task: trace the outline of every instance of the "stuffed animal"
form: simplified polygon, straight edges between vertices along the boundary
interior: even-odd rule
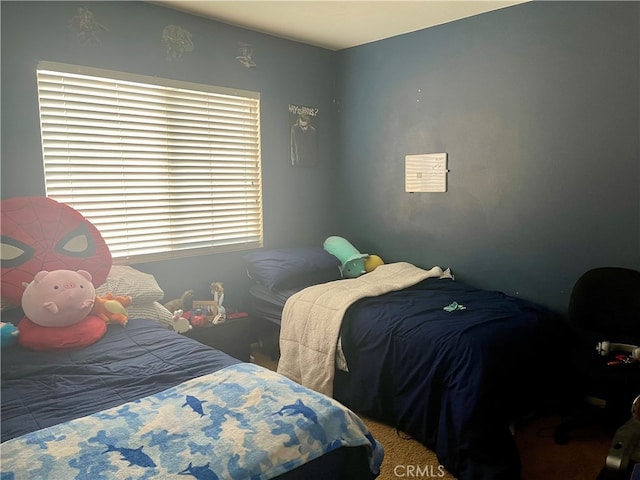
[[[51,272],[41,271],[36,274],[32,282],[27,285],[22,296],[21,304],[25,315],[33,322],[44,327],[62,327],[76,324],[85,318],[92,310],[95,300],[95,289],[91,281],[92,277],[89,272],[82,270],[75,271],[67,270],[56,270]]]
[[[24,290],[21,303],[25,316],[17,325],[20,332],[18,343],[29,350],[46,351],[81,348],[93,344],[106,333],[106,323],[98,317],[90,314],[96,300],[95,289],[91,281],[91,274],[83,270],[76,271],[66,270],[55,270],[51,272],[41,270]]]
[[[19,332],[18,343],[25,348],[36,351],[53,351],[79,349],[93,344],[102,338],[107,330],[107,324],[101,319],[93,315],[89,315],[76,324],[63,327],[44,327],[32,322],[26,315],[18,324]]]
[[[106,332],[107,326],[103,319],[89,314],[95,302],[95,286],[101,285],[106,279],[112,265],[112,257],[108,246],[95,226],[72,207],[45,197],[28,196],[0,200],[2,259],[0,278],[0,288],[3,300],[15,305],[22,305],[25,315],[17,326],[19,331],[18,342],[23,347],[38,351],[48,351],[80,348],[96,343]]]
[[[179,299],[174,299],[164,304],[164,307],[171,312],[175,312],[175,311],[180,309],[184,311],[188,311],[192,310],[194,295],[194,291],[192,289],[184,291]]]
[[[0,322],[0,347],[7,347],[13,345],[17,341],[18,337],[19,331],[14,325],[10,323]]]
[[[365,269],[367,273],[368,273],[374,270],[379,266],[384,264],[384,262],[380,256],[376,255],[369,255],[367,259],[365,261]]]
[[[172,313],[174,314],[172,318],[173,322],[173,329],[179,333],[183,333],[192,329],[192,325],[190,323],[188,319],[182,316],[184,312],[181,308]]]
[[[330,236],[325,241],[323,245],[325,250],[338,258],[341,262],[340,269],[343,277],[350,278],[355,278],[367,272],[365,268],[365,261],[369,255],[360,253],[348,240],[338,236]]]
[[[2,299],[16,305],[20,305],[25,286],[31,282],[39,271],[64,269],[76,271],[83,270],[91,273],[93,285],[97,287],[105,281],[112,265],[112,258],[109,248],[97,228],[81,214],[69,206],[47,197],[27,196],[0,200],[0,239],[2,246],[2,262],[0,270],[0,289],[2,293]]]
[[[94,305],[90,313],[100,318],[107,324],[118,324],[123,326],[127,324],[128,316],[126,309],[132,302],[132,296],[115,296],[111,293],[108,293],[101,297],[96,295]]]
[[[215,282],[211,284],[211,292],[217,305],[217,312],[213,318],[212,323],[216,324],[224,322],[226,318],[226,311],[222,304],[224,300],[224,291],[222,282]]]

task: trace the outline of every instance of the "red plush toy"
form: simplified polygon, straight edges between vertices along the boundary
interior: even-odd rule
[[[105,334],[107,326],[104,320],[90,313],[95,301],[95,287],[103,284],[112,266],[112,257],[107,245],[97,228],[77,211],[69,206],[46,197],[17,197],[0,201],[0,234],[2,254],[0,285],[2,300],[15,305],[23,305],[23,294],[28,286],[35,282],[39,283],[38,288],[43,289],[46,282],[53,289],[50,294],[57,290],[62,296],[37,300],[30,293],[26,300],[28,314],[18,324],[20,345],[35,350],[53,350],[79,348],[96,342]],[[53,272],[67,270],[68,280],[59,280]]]
[[[16,197],[0,201],[1,220],[0,229],[2,248],[2,260],[0,280],[2,299],[16,305],[20,305],[22,295],[27,284],[31,282],[40,270],[50,271],[62,269],[73,270],[84,270],[90,273],[95,287],[103,284],[112,266],[112,257],[109,249],[100,233],[94,225],[77,211],[69,206],[46,197]]]
[[[93,344],[103,337],[107,330],[107,325],[101,318],[90,315],[83,320],[73,325],[62,327],[43,327],[33,322],[26,317],[21,320],[18,325],[19,334],[18,343],[24,347],[36,351],[70,350],[82,348]]]

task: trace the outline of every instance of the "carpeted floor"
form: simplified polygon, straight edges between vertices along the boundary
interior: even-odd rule
[[[596,429],[587,429],[572,432],[569,445],[556,445],[552,439],[553,427],[560,421],[558,417],[551,416],[534,420],[517,430],[515,434],[522,461],[522,480],[595,480],[604,463],[612,438],[610,433]],[[385,447],[385,458],[379,479],[384,480],[400,478],[440,478],[446,480],[455,479],[439,463],[435,454],[416,441],[403,438],[396,433],[395,429],[365,417],[362,417],[374,436]]]
[[[407,438],[393,428],[366,417],[361,416],[362,420],[366,423],[373,436],[382,444],[385,450],[385,458],[382,465],[379,479],[383,480],[401,478],[438,478],[444,480],[455,480],[439,462],[435,454],[418,442]]]
[[[603,466],[611,445],[614,432],[608,431],[598,427],[576,429],[569,433],[570,442],[566,445],[557,445],[553,439],[553,429],[560,422],[560,418],[556,416],[549,416],[533,421],[516,431],[516,439],[520,454],[523,467],[522,480],[595,480]]]
[[[595,480],[604,462],[611,443],[612,433],[594,428],[571,432],[569,445],[556,445],[552,439],[553,427],[561,420],[553,415],[533,420],[517,429],[515,435],[522,462],[522,480]],[[407,438],[393,428],[369,418],[361,416],[374,436],[385,448],[385,456],[379,480],[389,480],[403,478],[438,478],[444,480],[456,480],[439,463],[435,454],[418,442]],[[252,354],[254,362],[272,370],[277,369],[277,363],[255,347]]]

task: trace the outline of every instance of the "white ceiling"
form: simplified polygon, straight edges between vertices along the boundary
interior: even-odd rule
[[[257,31],[335,51],[375,41],[441,24],[520,3],[527,0],[498,1],[488,0],[415,0],[411,1],[397,0],[355,0],[343,1],[321,0],[244,0],[226,1],[204,0],[158,0],[151,2],[189,13]]]

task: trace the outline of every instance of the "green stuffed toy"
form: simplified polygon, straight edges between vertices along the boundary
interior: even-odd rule
[[[365,262],[369,255],[360,253],[348,240],[338,236],[330,236],[325,241],[323,246],[325,250],[339,259],[341,263],[340,270],[343,277],[350,278],[355,278],[367,272],[365,266]]]

